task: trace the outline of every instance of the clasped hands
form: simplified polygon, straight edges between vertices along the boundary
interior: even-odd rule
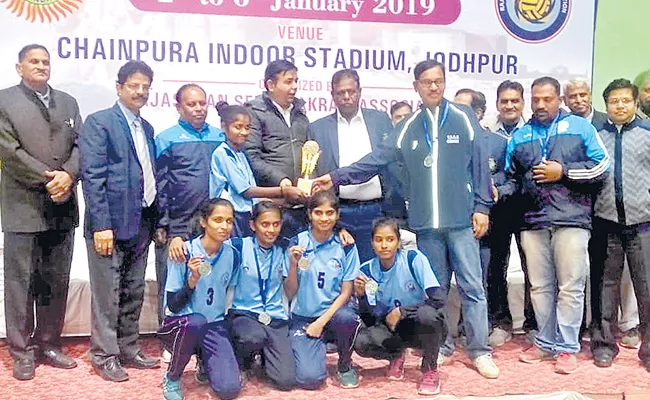
[[[46,171],[44,177],[49,180],[45,186],[53,202],[58,203],[62,203],[66,201],[70,198],[74,181],[73,177],[66,171],[60,170],[49,170],[51,171]]]

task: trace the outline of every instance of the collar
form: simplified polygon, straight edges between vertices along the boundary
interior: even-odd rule
[[[358,110],[356,114],[351,118],[350,123],[354,122],[353,121],[358,119],[361,123],[365,123],[365,122],[361,108],[362,107],[358,107]],[[343,117],[338,109],[337,109],[336,113],[337,117],[337,123],[344,123],[348,124],[348,121]]]
[[[539,122],[533,115],[529,121],[529,124],[545,128],[549,128],[553,123],[555,121],[559,121],[571,114],[563,109],[560,109],[558,113],[554,119],[547,125],[544,125]]]
[[[287,108],[284,108],[281,106],[269,96],[269,99],[271,99],[272,104],[276,107],[281,114],[288,113],[292,112],[293,106],[294,106],[292,102]]]
[[[133,125],[133,123],[139,116],[134,113],[124,105],[122,101],[118,99],[117,104],[125,117],[128,123],[130,130]]]
[[[497,122],[494,128],[494,131],[505,134],[506,136],[510,136],[512,132],[517,129],[521,128],[525,124],[525,120],[521,116],[519,120],[515,125],[515,126],[514,130],[509,134],[505,128],[505,126],[501,120],[497,119]]]
[[[591,121],[592,123],[595,112],[593,105],[591,106],[590,107],[590,112],[587,117],[585,117],[590,123]]]
[[[210,125],[206,122],[204,122],[203,126],[198,130],[195,128],[189,123],[179,118],[178,123],[181,127],[187,131],[194,133],[198,132],[199,133],[204,133],[209,132],[210,128]]]
[[[630,121],[622,125],[620,132],[624,132],[625,131],[630,130],[639,125],[642,121],[642,119],[636,115],[630,120]],[[616,125],[608,118],[608,119],[605,125],[604,124],[604,129],[611,132],[619,132],[619,131]]]

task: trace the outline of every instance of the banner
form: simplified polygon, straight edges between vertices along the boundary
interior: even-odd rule
[[[19,82],[14,66],[19,48],[30,43],[44,44],[51,52],[52,72],[51,85],[75,95],[84,115],[109,106],[116,100],[115,81],[118,68],[129,59],[143,59],[153,68],[155,75],[148,106],[143,109],[143,114],[159,132],[177,121],[174,94],[183,83],[194,82],[204,86],[211,106],[220,100],[241,104],[262,93],[264,68],[272,59],[285,58],[297,64],[300,82],[298,96],[305,99],[307,115],[313,120],[336,110],[330,95],[332,74],[339,69],[354,68],[359,71],[362,88],[362,106],[387,112],[393,102],[405,100],[417,107],[419,98],[414,91],[412,70],[416,63],[427,58],[437,59],[448,67],[446,98],[452,98],[456,90],[467,87],[482,91],[488,99],[488,115],[495,116],[495,88],[505,79],[521,81],[527,92],[532,79],[549,74],[562,81],[579,77],[590,79],[592,69],[594,0],[292,0],[0,0],[0,30],[4,39],[0,45],[4,60],[0,65],[0,87],[6,87]],[[207,121],[218,124],[216,112],[212,109]]]

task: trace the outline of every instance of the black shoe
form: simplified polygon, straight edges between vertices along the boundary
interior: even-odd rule
[[[24,359],[18,359],[14,360],[13,371],[13,376],[18,380],[30,380],[34,378],[35,372],[35,365],[34,360],[30,358]]]
[[[160,367],[160,361],[161,360],[147,357],[140,351],[134,357],[129,359],[121,358],[121,362],[123,366],[128,367],[139,369],[152,369]]]
[[[643,361],[642,363],[648,372],[650,372],[650,360],[645,360],[647,361]]]
[[[122,367],[117,357],[113,356],[108,358],[103,364],[99,365],[93,362],[91,363],[96,373],[104,379],[108,381],[117,382],[121,382],[125,381],[129,379],[127,372]]]
[[[597,367],[604,368],[611,367],[611,366],[613,362],[613,357],[608,353],[597,353],[593,355],[594,359],[594,363]]]
[[[41,352],[41,358],[39,360],[56,368],[67,369],[71,369],[77,367],[77,362],[57,349],[49,349]]]

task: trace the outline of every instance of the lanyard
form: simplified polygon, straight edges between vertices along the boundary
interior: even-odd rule
[[[258,274],[258,282],[260,294],[262,301],[264,310],[266,313],[267,293],[269,280],[270,280],[273,268],[273,261],[275,246],[272,246],[270,256],[268,257],[269,263],[269,270],[267,276],[267,278],[263,280],[262,277],[261,269],[258,257],[258,245],[255,238],[253,239],[254,249],[254,256],[257,270]]]
[[[309,239],[308,249],[304,250],[303,257],[307,257],[310,253],[314,253],[325,246],[329,245],[331,243],[335,240],[337,236],[336,234],[332,234],[332,236],[326,241],[317,245],[314,249],[313,244],[313,242],[311,232],[308,234]],[[309,248],[310,246],[311,248],[310,250]]]
[[[433,153],[432,152],[433,138],[430,132],[429,128],[428,117],[430,110],[425,107],[425,115],[422,119],[422,124],[424,129],[426,141],[429,150],[429,154]],[[443,125],[446,119],[448,111],[448,106],[443,109],[442,104],[438,108],[438,129]]]
[[[551,136],[556,133],[558,124],[559,116],[556,117],[551,124],[547,132],[546,138],[544,140],[540,135],[539,139],[541,151],[542,162],[546,160],[548,156],[548,148]]]
[[[218,253],[212,261],[209,261],[211,267],[214,267],[216,263],[219,259],[221,255],[223,252],[224,244],[222,243]],[[188,261],[193,257],[192,250],[192,246],[193,240],[188,247]],[[203,235],[196,239],[200,241],[203,236]],[[207,254],[205,254],[206,259],[208,258]]]

